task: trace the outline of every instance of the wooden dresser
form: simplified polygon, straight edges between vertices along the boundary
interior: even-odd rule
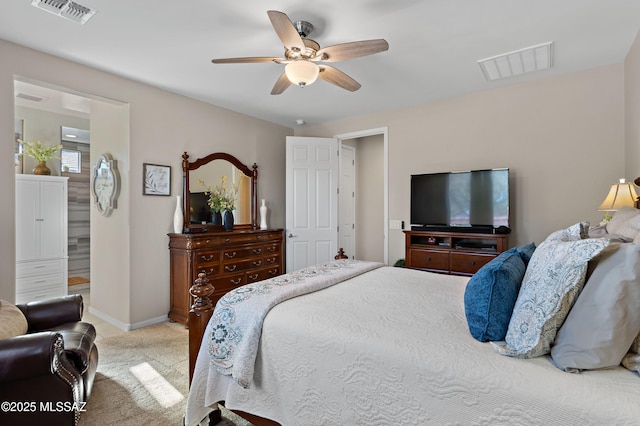
[[[283,229],[263,230],[239,229],[228,232],[221,231],[193,234],[169,234],[170,264],[170,310],[168,315],[170,320],[187,324],[191,301],[189,290],[200,272],[205,272],[211,284],[216,288],[210,299],[214,305],[221,296],[236,287],[284,274]]]

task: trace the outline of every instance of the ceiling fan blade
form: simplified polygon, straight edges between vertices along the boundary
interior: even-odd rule
[[[382,39],[376,39],[374,40],[368,40],[344,43],[330,46],[320,49],[315,56],[321,61],[332,62],[340,61],[373,54],[389,50],[389,46],[386,40]]]
[[[290,80],[288,78],[285,73],[282,73],[281,75],[276,82],[271,92],[271,95],[277,95],[283,93],[291,84]]]
[[[239,58],[232,58],[214,59],[213,58],[211,62],[215,64],[241,63],[258,63],[275,62],[280,60],[284,60],[283,58],[269,57],[243,57]]]
[[[302,39],[295,27],[293,25],[291,21],[285,13],[273,10],[267,12],[275,31],[283,44],[286,48],[298,52],[304,52],[306,48]]]
[[[358,82],[343,72],[337,69],[330,66],[323,65],[319,67],[320,69],[319,78],[344,89],[352,92],[357,91],[361,86]]]

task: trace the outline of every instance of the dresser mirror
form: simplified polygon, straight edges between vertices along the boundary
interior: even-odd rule
[[[257,166],[254,162],[252,169],[241,162],[234,156],[226,153],[214,153],[190,162],[189,156],[186,152],[182,155],[183,183],[183,197],[184,227],[190,227],[223,228],[219,225],[212,225],[212,214],[208,205],[207,187],[215,188],[225,176],[227,186],[236,185],[238,190],[234,215],[234,226],[240,229],[257,229]]]

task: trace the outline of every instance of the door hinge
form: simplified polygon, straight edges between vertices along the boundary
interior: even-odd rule
[[[355,165],[355,160],[352,160],[352,165]]]
[[[339,232],[339,224],[337,227],[337,232]]]
[[[337,188],[337,194],[339,194],[339,188]]]

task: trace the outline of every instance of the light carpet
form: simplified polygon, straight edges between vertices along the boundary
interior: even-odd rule
[[[182,425],[188,390],[188,331],[182,325],[168,322],[142,328],[98,341],[99,363],[91,397],[80,417],[79,426],[92,426],[97,424],[125,426],[130,425]],[[223,426],[250,426],[251,424],[223,408],[223,421],[217,424]]]

